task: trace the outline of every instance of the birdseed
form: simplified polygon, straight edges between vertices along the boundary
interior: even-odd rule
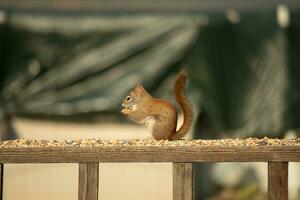
[[[94,147],[116,147],[141,146],[164,146],[168,147],[185,146],[218,146],[222,147],[233,146],[300,146],[300,138],[290,139],[273,139],[265,137],[263,138],[231,139],[207,140],[198,139],[196,140],[184,140],[186,139],[172,141],[168,140],[155,140],[151,138],[139,139],[136,138],[127,140],[119,139],[106,140],[102,139],[94,139],[96,138],[88,139],[62,140],[63,141],[53,140],[40,140],[22,139],[2,141],[0,143],[0,148],[8,148],[23,147],[27,148],[38,147]]]

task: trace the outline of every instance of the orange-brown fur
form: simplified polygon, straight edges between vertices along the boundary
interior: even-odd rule
[[[186,134],[189,129],[191,125],[192,119],[192,107],[190,102],[186,96],[184,92],[187,74],[183,70],[177,77],[175,84],[174,95],[176,100],[182,108],[184,116],[184,122],[178,131],[176,131],[177,121],[177,114],[175,106],[166,100],[158,99],[154,98],[144,89],[142,85],[138,84],[129,94],[123,101],[122,107],[124,107],[121,112],[136,122],[148,125],[152,129],[151,132],[153,137],[158,140],[163,139],[169,139],[173,140],[182,138]]]

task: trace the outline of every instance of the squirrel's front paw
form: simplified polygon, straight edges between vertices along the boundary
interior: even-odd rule
[[[130,113],[131,110],[127,108],[125,108],[121,110],[121,113],[125,115],[129,113]]]

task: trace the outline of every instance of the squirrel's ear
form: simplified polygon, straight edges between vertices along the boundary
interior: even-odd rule
[[[145,92],[145,91],[144,87],[140,84],[136,84],[135,88],[134,89],[135,94],[138,96],[139,96]]]
[[[144,89],[142,85],[138,83],[138,85],[137,83],[134,89],[135,90],[139,90]]]

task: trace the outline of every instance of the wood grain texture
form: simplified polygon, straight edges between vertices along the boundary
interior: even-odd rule
[[[268,165],[268,199],[271,200],[288,200],[288,162],[269,162]]]
[[[239,146],[225,147],[203,146],[180,146],[176,147],[164,146],[157,146],[115,147],[50,147],[52,148],[38,147],[26,148],[22,147],[12,148],[0,148],[0,163],[69,163],[92,162],[272,162],[300,162],[300,145],[297,146],[273,146],[253,147]]]
[[[99,163],[79,163],[79,173],[78,192],[78,200],[98,200],[98,195],[99,175]]]
[[[191,163],[173,163],[173,200],[192,200],[193,198],[193,164]]]

